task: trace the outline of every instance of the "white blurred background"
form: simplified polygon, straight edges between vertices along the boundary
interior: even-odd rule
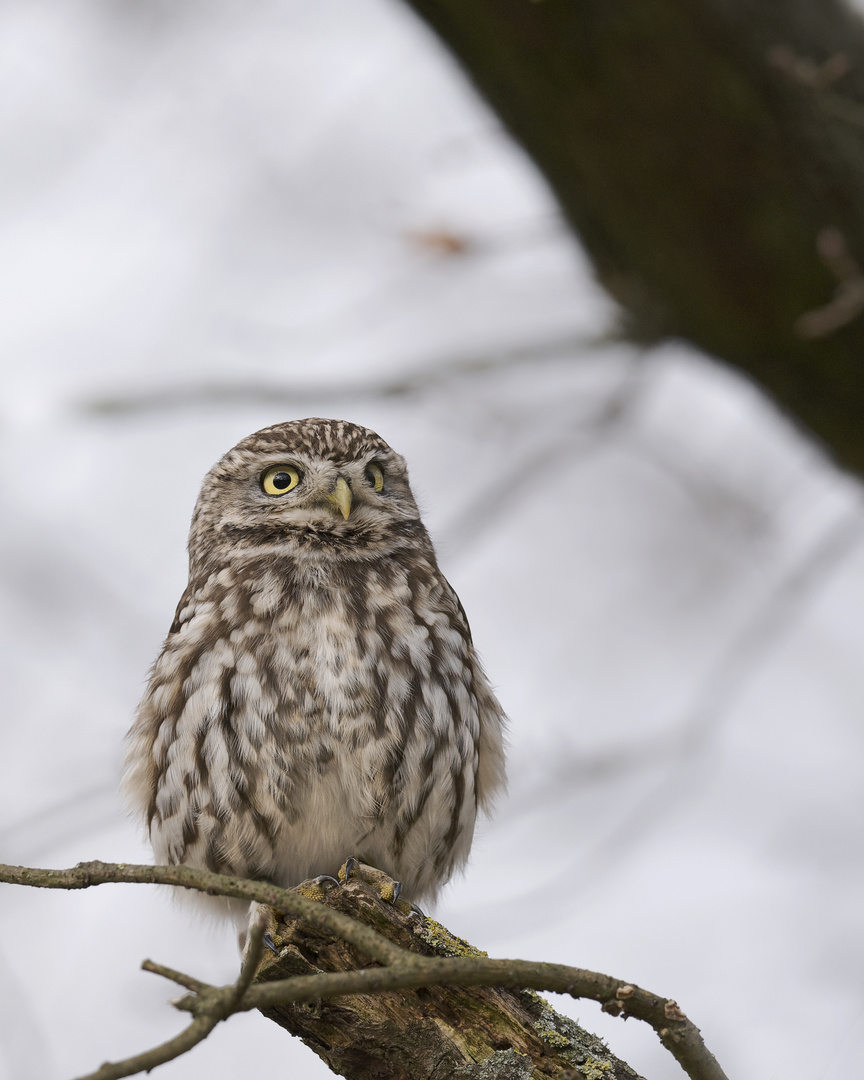
[[[452,61],[398,0],[6,0],[0,9],[0,284],[3,724],[0,736],[0,861],[58,867],[89,859],[150,861],[116,794],[124,734],[186,578],[184,536],[203,472],[239,438],[269,423],[309,415],[339,416],[373,427],[405,455],[443,566],[464,601],[480,651],[513,722],[509,798],[479,833],[468,873],[449,887],[437,917],[493,955],[551,960],[598,969],[677,999],[737,1080],[819,1080],[854,1074],[864,1052],[864,671],[864,512],[858,486],[841,475],[751,386],[680,344],[645,351],[614,340],[615,317],[538,175],[475,98]],[[137,967],[145,955],[215,982],[234,979],[237,961],[232,932],[198,926],[153,887],[109,886],[78,893],[51,893],[0,886],[0,1078],[65,1080],[169,1038],[186,1020],[167,1004],[176,989]],[[232,1019],[189,1056],[162,1067],[160,1079],[332,1075],[310,1051],[258,1015]],[[651,1080],[682,1076],[649,1029],[603,1016],[594,1004],[554,999]]]

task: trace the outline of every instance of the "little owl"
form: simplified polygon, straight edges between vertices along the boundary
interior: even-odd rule
[[[266,427],[235,445],[207,474],[194,512],[189,541],[190,577],[129,735],[124,786],[130,805],[147,824],[156,862],[194,866],[291,887],[312,876],[335,875],[347,856],[357,856],[403,883],[405,897],[430,900],[468,856],[477,810],[487,808],[504,781],[503,714],[478,661],[463,608],[440,569],[410,489],[404,460],[371,430],[343,421],[313,418]],[[239,917],[240,903],[226,905]]]

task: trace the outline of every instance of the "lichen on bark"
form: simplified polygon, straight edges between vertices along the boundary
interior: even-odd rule
[[[430,986],[423,988],[347,996],[309,1004],[286,1004],[262,1010],[266,1016],[299,1037],[338,1074],[359,1080],[444,1080],[455,1076],[463,1080],[541,1080],[638,1080],[636,1072],[613,1056],[598,1038],[558,1013],[538,993],[493,987]],[[360,920],[397,944],[422,956],[483,956],[482,952],[406,904],[385,902],[367,882],[353,879],[321,896],[322,903]],[[264,959],[257,981],[265,982],[303,974],[352,970],[373,965],[354,947],[330,936],[292,916],[277,923],[272,935],[280,954]]]

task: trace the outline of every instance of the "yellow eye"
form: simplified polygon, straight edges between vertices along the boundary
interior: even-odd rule
[[[370,484],[376,492],[380,492],[383,488],[384,484],[384,479],[383,472],[379,465],[373,462],[366,467],[366,477]]]
[[[262,489],[269,495],[282,495],[294,489],[300,483],[300,474],[296,468],[287,465],[281,464],[270,467],[262,474],[260,481]]]

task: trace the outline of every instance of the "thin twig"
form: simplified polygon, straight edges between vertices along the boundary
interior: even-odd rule
[[[174,1003],[176,1008],[193,1013],[194,1018],[191,1024],[175,1038],[148,1051],[114,1063],[106,1062],[96,1072],[80,1080],[116,1080],[150,1070],[187,1052],[206,1038],[216,1025],[241,1010],[240,1003],[249,990],[262,957],[264,926],[254,926],[250,933],[249,943],[237,982],[230,986],[217,988],[185,974],[147,960],[141,968],[160,975],[193,991],[194,996],[188,996]]]
[[[257,972],[263,953],[265,928],[263,924],[256,922],[250,928],[248,940],[241,967],[241,971],[234,988],[234,992],[228,1002],[230,1013],[239,1011],[239,1004],[251,986]]]
[[[649,1024],[692,1080],[726,1080],[725,1074],[702,1040],[699,1030],[682,1012],[676,1002],[608,975],[559,964],[482,957],[424,957],[405,951],[411,963],[399,962],[385,968],[377,967],[344,972],[303,975],[252,986],[240,994],[242,977],[235,986],[219,988],[202,985],[200,997],[187,996],[174,1003],[177,1008],[200,1015],[222,1014],[221,1019],[234,1012],[271,1008],[281,1004],[318,1001],[354,994],[366,994],[439,985],[486,986],[549,991],[598,1002],[604,1011],[623,1018],[635,1017]],[[193,981],[172,971],[169,976],[174,982]]]
[[[436,985],[487,986],[551,991],[596,1001],[611,1015],[640,1018],[654,1028],[663,1044],[693,1080],[726,1080],[725,1074],[702,1040],[699,1030],[681,1011],[676,1002],[604,974],[558,964],[471,956],[467,957],[419,958],[409,968],[400,963],[387,968],[368,968],[356,971],[299,976],[251,987],[237,1010],[271,1007],[283,1003],[320,1000],[357,993],[368,993]]]
[[[155,1048],[118,1062],[106,1062],[96,1071],[77,1080],[117,1080],[143,1072],[149,1072],[156,1067],[184,1054],[206,1038],[221,1019],[203,1016],[195,1018],[191,1024],[178,1035]]]
[[[141,969],[159,975],[182,986],[191,992],[199,993],[210,985],[184,973],[146,959],[141,963]]]
[[[275,909],[298,915],[324,930],[351,943],[371,957],[385,964],[404,959],[405,951],[367,927],[296,892],[283,889],[272,885],[180,866],[151,866],[128,864],[115,864],[92,861],[64,870],[49,870],[0,864],[0,882],[36,887],[72,890],[110,883],[162,884],[194,889],[205,893],[254,901]]]

